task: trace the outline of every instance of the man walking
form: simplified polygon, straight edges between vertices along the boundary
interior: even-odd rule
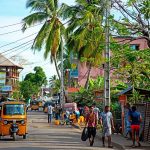
[[[93,146],[94,140],[96,133],[97,118],[96,115],[93,110],[93,109],[92,105],[89,110],[89,113],[87,114],[86,121],[86,125],[88,128],[88,135],[90,146]]]
[[[107,135],[108,139],[108,148],[113,148],[112,143],[111,145],[111,140],[112,128],[114,131],[114,125],[112,113],[110,112],[110,108],[109,106],[105,106],[105,108],[104,112],[101,113],[100,119],[100,123],[102,126],[102,137],[103,147],[105,147],[105,138]]]
[[[133,145],[132,146],[134,149],[135,145],[135,134],[136,136],[136,140],[138,144],[139,148],[141,145],[139,141],[139,137],[140,123],[142,122],[142,118],[140,113],[137,111],[136,110],[136,106],[132,106],[132,112],[130,113],[129,120],[131,123],[131,127],[132,137]]]
[[[48,123],[51,123],[52,119],[53,108],[50,104],[48,107]]]

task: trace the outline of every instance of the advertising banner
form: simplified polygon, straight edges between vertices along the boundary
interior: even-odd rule
[[[5,85],[6,79],[6,72],[0,72],[0,89]]]

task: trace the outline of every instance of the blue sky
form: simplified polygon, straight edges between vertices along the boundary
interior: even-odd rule
[[[19,16],[23,17],[21,16],[26,16],[29,12],[30,11],[26,9],[25,5],[27,0],[0,0],[0,16]],[[74,1],[76,0],[61,0],[58,2],[62,3],[66,3],[70,5],[74,4]]]
[[[24,33],[22,33],[21,28],[21,24],[5,28],[1,28],[3,26],[9,25],[11,24],[20,23],[23,18],[28,15],[29,15],[30,11],[28,8],[27,10],[25,6],[26,4],[26,0],[0,0],[0,33],[1,34],[8,32],[10,32],[15,30],[19,30],[21,31],[10,34],[2,35],[0,35],[0,46],[0,47],[4,45],[17,40],[21,38],[23,38],[36,32],[39,30],[40,26],[39,26],[29,29]],[[33,71],[33,68],[36,66],[42,66],[48,78],[55,74],[56,74],[55,68],[54,65],[49,63],[49,60],[44,60],[43,57],[43,53],[41,52],[36,52],[35,54],[29,49],[25,51],[20,53],[22,50],[18,50],[8,53],[10,52],[2,54],[4,55],[8,58],[18,55],[24,59],[28,60],[27,61],[23,67],[24,67],[23,71],[21,73],[20,80],[25,77],[26,74]],[[23,41],[19,41],[17,44],[13,44],[0,48],[0,53],[1,53],[10,49],[18,45],[28,41],[34,38],[34,37],[30,38],[29,40],[29,38]],[[73,5],[75,0],[59,0],[60,3],[66,3],[69,5]]]

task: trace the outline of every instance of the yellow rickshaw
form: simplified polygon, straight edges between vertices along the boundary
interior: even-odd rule
[[[30,104],[31,106],[31,111],[34,110],[39,110],[39,102],[35,100],[30,102],[32,103]]]
[[[0,138],[2,138],[4,136],[9,136],[9,135],[14,139],[12,140],[16,140],[16,135],[23,136],[23,139],[26,139],[27,131],[27,119],[26,108],[25,103],[16,101],[11,102],[7,101],[8,102],[2,102],[0,105]]]

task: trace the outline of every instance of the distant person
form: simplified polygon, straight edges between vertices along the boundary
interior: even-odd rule
[[[83,107],[79,107],[79,109],[78,109],[80,113],[80,116],[83,116],[84,112],[84,111]]]
[[[129,103],[127,103],[125,107],[126,110],[127,108],[127,110],[125,114],[125,130],[126,132],[125,137],[128,137],[128,133],[130,138],[132,138],[131,131],[131,122],[129,121],[129,117],[131,112],[131,108]]]
[[[93,110],[96,115],[97,119],[97,122],[99,119],[99,117],[100,111],[98,107],[96,107],[96,103],[94,103],[93,106]],[[97,123],[98,125],[98,121]]]
[[[48,107],[48,123],[51,123],[52,121],[53,108],[50,104]]]
[[[96,133],[97,119],[96,114],[94,113],[92,105],[91,107],[90,105],[89,112],[86,117],[86,125],[88,128],[88,135],[90,146],[93,146],[95,135],[96,137]]]
[[[110,108],[109,106],[105,106],[105,110],[101,113],[100,119],[100,123],[102,126],[102,139],[103,147],[105,147],[105,137],[108,137],[108,148],[113,148],[111,141],[112,128],[114,131],[114,125],[112,113],[110,112]]]
[[[60,119],[60,112],[58,106],[56,106],[55,109],[55,116],[56,120]]]
[[[133,145],[132,146],[134,149],[135,145],[135,138],[136,136],[136,141],[139,147],[141,146],[140,141],[139,143],[139,138],[140,124],[142,122],[142,118],[140,112],[136,111],[136,106],[132,106],[132,110],[129,117],[129,121],[131,122],[131,126],[132,138]]]

